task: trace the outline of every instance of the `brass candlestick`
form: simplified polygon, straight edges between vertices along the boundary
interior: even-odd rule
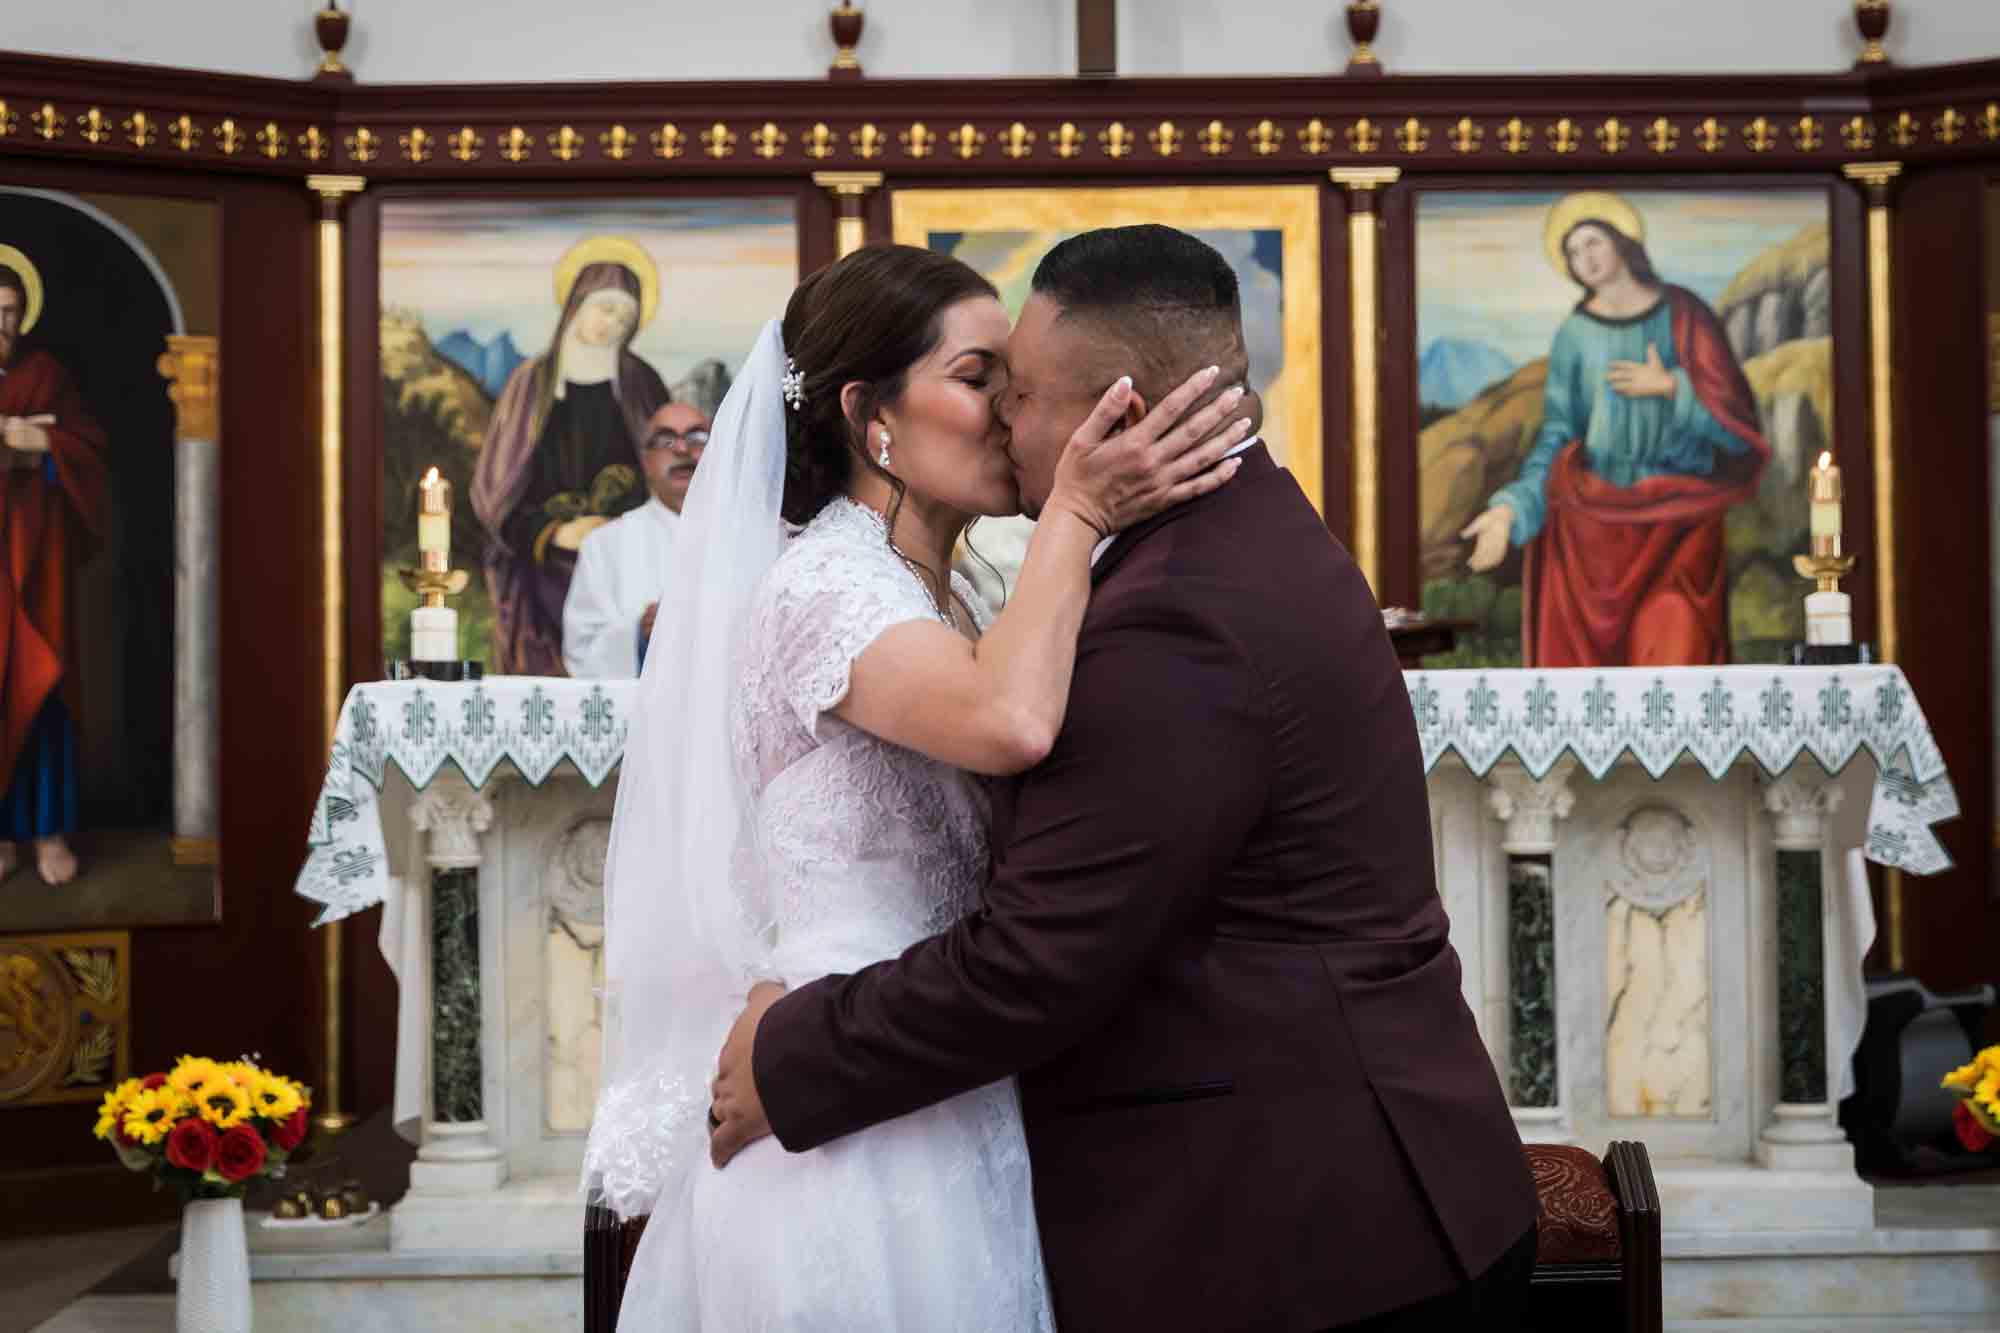
[[[1801,577],[1816,582],[1818,592],[1839,592],[1839,580],[1851,573],[1856,563],[1856,557],[1849,555],[1795,555],[1793,562],[1795,570]]]
[[[463,593],[469,584],[469,573],[464,570],[423,570],[401,569],[398,574],[405,587],[418,595],[424,608],[445,608],[447,596],[456,596]]]

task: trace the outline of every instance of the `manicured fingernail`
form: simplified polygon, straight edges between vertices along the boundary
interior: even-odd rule
[[[1239,385],[1231,388],[1222,395],[1225,405],[1230,405],[1241,399],[1245,392],[1244,386]]]
[[[1240,431],[1247,432],[1252,428],[1254,424],[1252,420],[1246,417],[1238,420],[1235,427]]]
[[[1202,372],[1204,382],[1212,382],[1214,378],[1218,377],[1220,373],[1220,366],[1211,366]]]
[[[1119,378],[1115,383],[1113,387],[1122,394],[1130,391],[1133,382],[1131,377],[1128,375]]]
[[[1225,477],[1232,477],[1241,469],[1241,458],[1231,458],[1224,464]]]

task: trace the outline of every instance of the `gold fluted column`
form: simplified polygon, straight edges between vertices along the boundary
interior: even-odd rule
[[[1874,554],[1877,597],[1877,660],[1895,662],[1899,652],[1899,594],[1895,518],[1896,472],[1894,449],[1892,330],[1892,254],[1890,240],[1892,185],[1903,169],[1900,162],[1846,164],[1844,174],[1863,188],[1867,197],[1867,263],[1869,291],[1870,374],[1872,408],[1871,445],[1874,498]],[[1890,970],[1901,971],[1905,967],[1904,876],[1893,867],[1884,874],[1884,910],[1887,959]]]
[[[842,258],[865,246],[867,239],[864,206],[867,193],[881,186],[884,180],[883,173],[860,171],[824,171],[812,173],[814,184],[833,193],[838,213],[836,227],[836,258]]]
[[[1371,588],[1381,597],[1381,530],[1379,410],[1379,359],[1380,329],[1377,191],[1400,179],[1400,167],[1332,168],[1330,178],[1349,192],[1351,327],[1353,355],[1351,442],[1352,468],[1351,485],[1352,553]]]
[[[331,740],[345,691],[342,415],[344,366],[342,206],[346,198],[366,187],[363,177],[314,174],[306,183],[319,196],[318,253],[319,366],[323,639],[321,690],[325,735]],[[328,1133],[338,1133],[354,1121],[342,1107],[342,930],[338,922],[322,928],[325,1021],[322,1084],[317,1091],[318,1125]]]

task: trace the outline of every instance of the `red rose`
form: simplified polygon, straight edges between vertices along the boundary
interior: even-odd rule
[[[141,1085],[142,1090],[153,1090],[165,1085],[168,1077],[163,1073],[156,1073],[146,1076]]]
[[[238,1125],[222,1135],[216,1149],[214,1167],[229,1183],[238,1183],[259,1172],[265,1164],[267,1150],[262,1135],[247,1125]]]
[[[1995,1136],[1981,1125],[1967,1102],[1960,1100],[1954,1107],[1954,1125],[1958,1139],[1968,1152],[1983,1152],[1995,1142]]]
[[[308,1123],[305,1108],[300,1106],[288,1117],[272,1127],[271,1133],[276,1146],[288,1153],[297,1148],[308,1135]]]
[[[216,1164],[218,1136],[212,1127],[198,1118],[192,1116],[180,1121],[169,1133],[166,1143],[166,1157],[169,1164],[203,1174]]]

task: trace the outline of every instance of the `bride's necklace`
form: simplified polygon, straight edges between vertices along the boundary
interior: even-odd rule
[[[943,624],[957,633],[958,623],[954,610],[946,605],[940,604],[928,578],[920,565],[891,543],[891,548],[923,589],[934,612]]]

